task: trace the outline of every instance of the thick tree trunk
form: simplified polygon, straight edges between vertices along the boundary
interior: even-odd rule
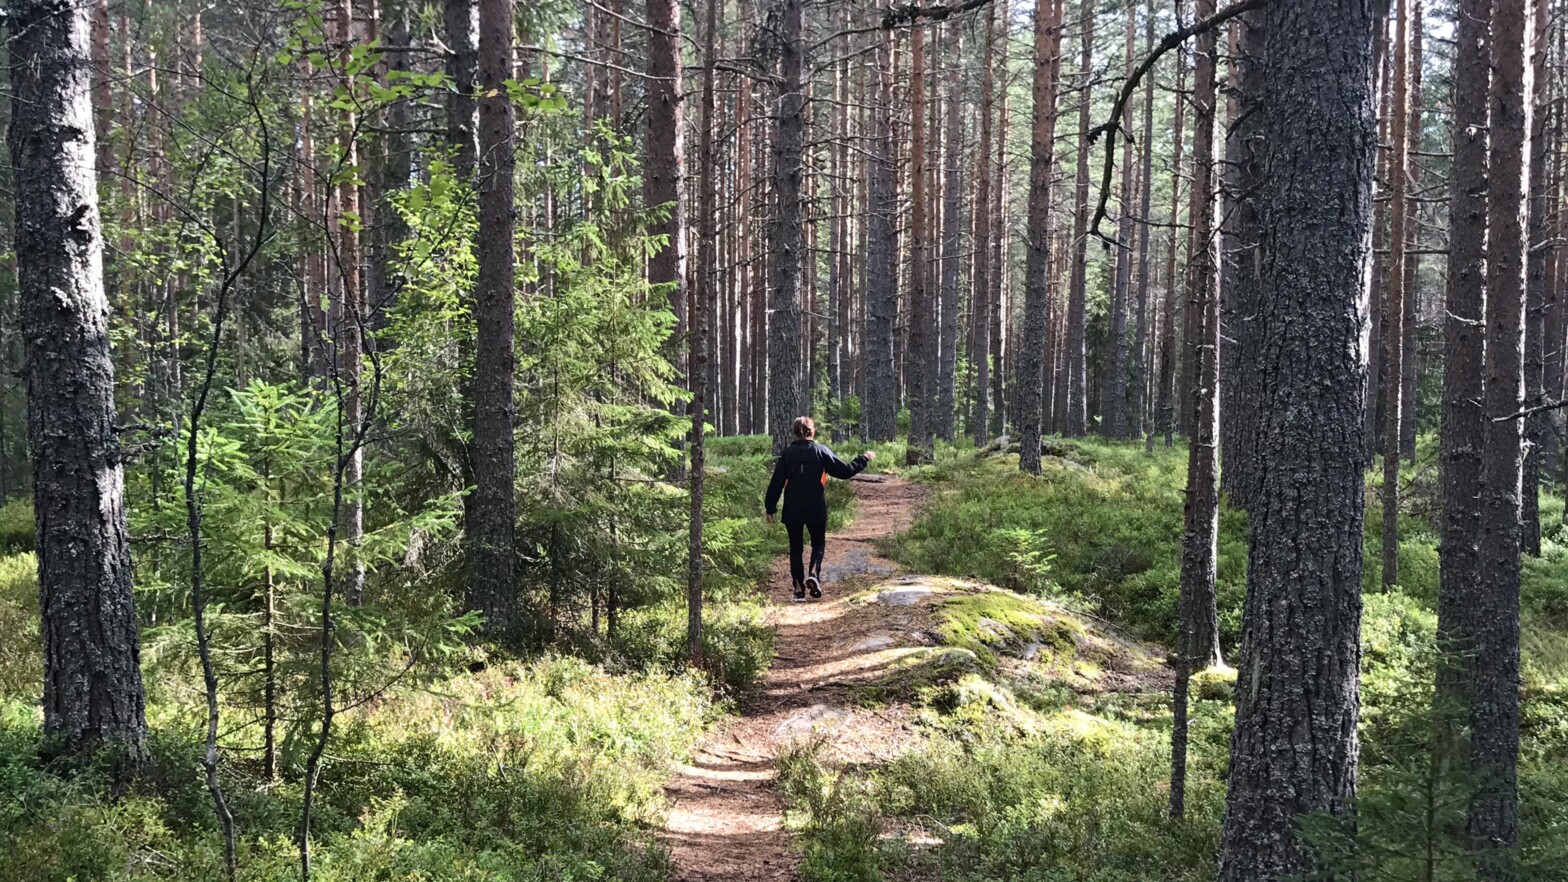
[[[771,257],[774,262],[768,322],[768,405],[770,432],[778,449],[788,444],[791,421],[803,414],[806,403],[800,400],[802,368],[800,361],[801,310],[800,285],[803,260],[802,222],[801,217],[803,137],[805,100],[803,73],[803,32],[804,0],[780,0],[780,64],[781,76],[776,112],[773,180],[776,206],[770,226]]]
[[[1073,239],[1075,256],[1066,315],[1066,348],[1067,386],[1062,431],[1067,437],[1080,437],[1087,433],[1088,403],[1086,300],[1087,274],[1087,234],[1090,181],[1088,133],[1090,127],[1093,77],[1092,58],[1095,17],[1094,0],[1084,0],[1079,12],[1080,40],[1080,96],[1078,130],[1079,151],[1075,181],[1075,198]]]
[[[1529,135],[1533,113],[1532,75],[1524,59],[1533,39],[1528,0],[1497,0],[1493,4],[1491,53],[1489,191],[1486,250],[1485,450],[1481,474],[1479,546],[1480,578],[1468,595],[1475,627],[1464,642],[1474,679],[1470,707],[1470,770],[1479,789],[1471,801],[1467,824],[1472,846],[1477,852],[1479,879],[1500,881],[1517,879],[1514,853],[1519,835],[1517,766],[1520,743],[1520,538],[1523,420],[1504,418],[1521,410],[1524,402],[1524,307],[1530,186]]]
[[[1445,313],[1443,408],[1439,455],[1442,506],[1437,636],[1438,652],[1434,706],[1440,747],[1452,762],[1461,765],[1467,760],[1469,715],[1476,695],[1478,638],[1493,626],[1482,617],[1475,593],[1482,578],[1480,500],[1488,425],[1484,400],[1486,352],[1486,253],[1488,189],[1488,96],[1491,71],[1490,32],[1493,0],[1461,0],[1458,8],[1453,76],[1453,157],[1449,209],[1449,248]]]
[[[511,0],[479,0],[479,29],[478,174],[479,223],[475,317],[478,331],[473,384],[474,438],[471,455],[474,471],[468,555],[470,606],[484,614],[488,631],[504,635],[518,627],[518,594],[514,578],[515,554],[514,347],[515,285],[514,110],[505,85],[512,76],[513,10]]]
[[[868,174],[867,312],[863,362],[866,373],[865,394],[862,403],[863,430],[868,440],[891,441],[896,433],[896,373],[894,357],[898,295],[897,276],[897,231],[892,134],[891,32],[882,35],[875,65],[876,94]]]
[[[1051,220],[1050,209],[1054,148],[1057,84],[1052,75],[1053,59],[1060,46],[1059,32],[1061,3],[1038,3],[1034,23],[1033,113],[1028,205],[1028,244],[1021,351],[1016,361],[1015,393],[1019,402],[1020,470],[1034,474],[1040,474],[1046,338],[1049,291]]]
[[[122,772],[131,773],[149,758],[119,437],[102,266],[103,247],[95,165],[88,5],[60,0],[19,0],[9,5],[12,110],[9,138],[16,190],[16,250],[28,409],[27,434],[34,465],[34,497],[44,669],[43,704],[45,734],[67,753],[84,754],[103,748],[114,751]]]
[[[1255,350],[1259,327],[1257,242],[1259,234],[1254,194],[1262,175],[1262,165],[1266,147],[1259,139],[1259,95],[1263,46],[1254,13],[1236,18],[1232,37],[1234,49],[1232,119],[1226,140],[1226,177],[1228,196],[1224,232],[1221,295],[1221,430],[1222,477],[1230,507],[1246,510],[1257,495],[1256,443],[1259,404],[1254,387]]]
[[[1250,514],[1251,540],[1220,874],[1220,882],[1266,882],[1315,872],[1315,855],[1299,835],[1299,818],[1315,812],[1344,817],[1353,811],[1357,765],[1363,512],[1363,381],[1360,316],[1375,158],[1371,63],[1375,12],[1368,0],[1300,0],[1263,5],[1260,17],[1266,58],[1261,127],[1272,161],[1259,190],[1262,332],[1258,339],[1259,387],[1270,403],[1259,411],[1259,494]]]

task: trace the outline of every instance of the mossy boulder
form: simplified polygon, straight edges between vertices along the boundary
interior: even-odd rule
[[[1227,666],[1210,667],[1191,676],[1190,693],[1199,700],[1223,701],[1229,702],[1234,700],[1237,671]]]

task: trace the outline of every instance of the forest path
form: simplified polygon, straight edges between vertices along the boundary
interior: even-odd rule
[[[783,802],[775,786],[775,757],[793,743],[821,738],[832,757],[847,763],[881,763],[906,750],[916,738],[899,705],[873,710],[855,706],[850,690],[881,678],[899,653],[893,634],[908,631],[919,611],[903,603],[854,603],[849,599],[862,588],[898,577],[901,568],[879,554],[875,543],[907,528],[925,495],[922,487],[890,476],[869,475],[851,481],[858,505],[851,525],[830,536],[824,570],[826,596],[818,602],[791,603],[787,554],[775,559],[769,584],[767,622],[775,631],[775,659],[741,714],[712,730],[688,766],[681,766],[666,790],[673,803],[661,839],[670,848],[675,882],[713,882],[735,880],[790,882],[797,879],[798,855],[783,824]]]

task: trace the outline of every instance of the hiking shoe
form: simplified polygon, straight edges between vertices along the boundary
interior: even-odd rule
[[[806,588],[809,594],[812,599],[820,599],[822,595],[820,579],[816,575],[807,576],[806,583]]]
[[[804,586],[797,583],[794,587],[792,595],[792,602],[798,603],[806,601],[806,592]]]

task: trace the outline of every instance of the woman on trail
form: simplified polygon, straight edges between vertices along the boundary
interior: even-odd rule
[[[805,601],[808,591],[813,600],[821,597],[821,568],[825,552],[825,531],[828,514],[825,489],[829,476],[847,480],[865,469],[874,457],[874,452],[862,453],[849,463],[842,461],[831,450],[815,441],[815,423],[810,417],[799,417],[792,424],[793,443],[784,449],[777,459],[765,500],[766,519],[770,524],[774,521],[781,494],[784,502],[782,519],[789,534],[794,603]],[[812,552],[809,572],[803,562],[803,530],[810,532]]]

